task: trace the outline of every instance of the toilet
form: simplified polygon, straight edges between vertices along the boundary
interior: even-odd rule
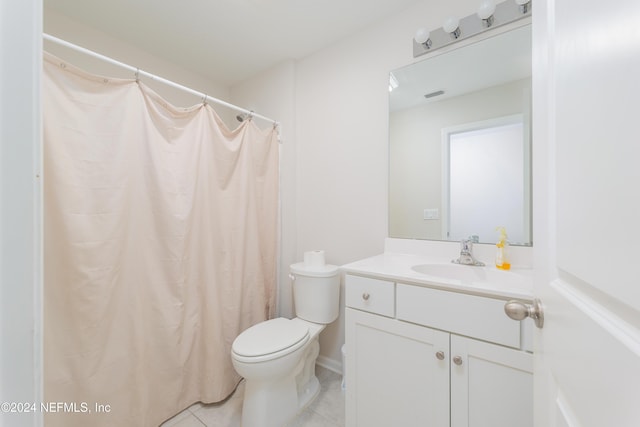
[[[234,368],[245,380],[245,387],[241,426],[246,427],[284,427],[317,396],[321,386],[315,374],[315,364],[319,351],[318,337],[321,331],[338,317],[340,284],[337,266],[324,264],[324,253],[310,256],[305,252],[305,262],[290,265],[290,273],[293,283],[294,308],[297,317],[293,319],[276,318],[259,323],[245,330],[233,342],[231,355]]]

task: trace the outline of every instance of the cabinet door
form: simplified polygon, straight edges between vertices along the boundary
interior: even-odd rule
[[[533,427],[533,369],[532,354],[525,352],[454,335],[451,335],[451,427]]]
[[[346,315],[346,426],[351,427],[387,427],[391,426],[414,427],[449,427],[449,334],[423,327],[347,308]],[[438,357],[438,352],[442,352],[442,361]]]

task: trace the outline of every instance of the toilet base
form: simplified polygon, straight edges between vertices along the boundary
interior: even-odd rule
[[[319,353],[318,335],[314,336],[304,350],[304,354],[298,365],[290,374],[280,378],[272,378],[266,381],[245,378],[245,389],[242,416],[242,427],[284,427],[289,423],[313,401],[320,391],[320,383],[315,374],[315,362]]]
[[[262,384],[245,382],[245,391],[242,414],[242,427],[283,427],[287,425],[299,414],[313,402],[320,392],[320,384],[318,378],[314,375],[301,393],[295,393],[292,381],[283,381],[269,384],[268,388],[264,388]]]
[[[314,375],[309,381],[306,387],[302,391],[298,393],[298,413],[303,411],[318,395],[320,391],[320,384],[318,378]]]
[[[242,414],[242,427],[284,427],[296,414],[295,405],[297,401],[297,394],[295,390],[294,382],[292,378],[286,378],[281,381],[275,382],[270,382],[267,387],[259,382],[246,381]]]

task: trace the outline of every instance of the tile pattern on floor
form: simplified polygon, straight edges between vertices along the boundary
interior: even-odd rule
[[[341,386],[342,376],[332,371],[318,366],[315,371],[321,386],[319,394],[315,399],[288,427],[345,427],[345,396]],[[162,424],[160,427],[241,427],[240,423],[244,388],[244,381],[242,381],[232,396],[222,403],[218,404],[208,404],[196,403]]]

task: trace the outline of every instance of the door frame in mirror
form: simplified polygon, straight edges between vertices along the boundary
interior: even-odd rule
[[[515,224],[498,223],[494,227],[505,226],[510,233],[510,243],[527,246],[531,240],[531,214],[530,210],[531,190],[531,149],[529,133],[527,129],[530,127],[530,116],[523,114],[515,114],[443,128],[441,136],[442,178],[442,187],[448,190],[441,193],[442,199],[442,240],[458,240],[471,235],[484,235],[483,241],[491,240],[494,235],[492,225],[473,228],[465,232],[452,232],[452,219],[450,215],[451,193],[451,139],[453,135],[512,125],[516,124],[521,125],[522,140],[519,148],[520,164],[515,166],[522,180],[522,197],[520,201],[522,205],[521,209],[523,216],[520,220],[514,219],[515,223],[521,223],[521,227],[514,227]],[[503,203],[499,199],[501,188],[492,188],[494,194],[490,196],[498,203]],[[499,169],[502,164],[495,164],[492,169]],[[482,175],[482,171],[478,171],[478,176]],[[469,185],[478,185],[475,181]],[[510,159],[511,163],[517,159]],[[486,237],[489,233],[491,238]]]

